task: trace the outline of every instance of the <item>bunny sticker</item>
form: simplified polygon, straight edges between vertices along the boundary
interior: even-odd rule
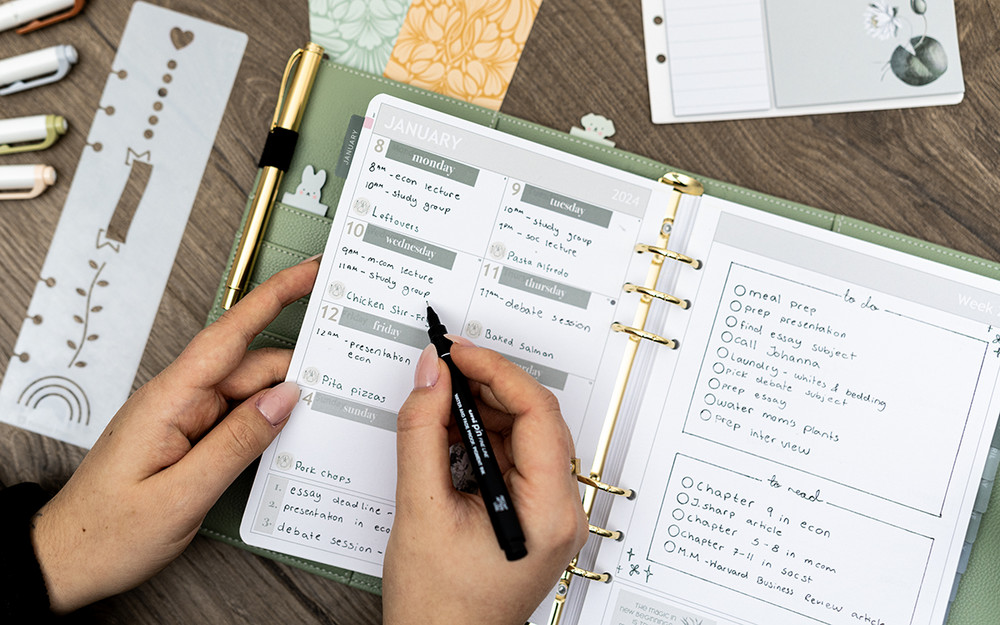
[[[307,165],[302,172],[301,181],[294,193],[284,192],[282,199],[282,203],[319,215],[325,215],[328,207],[320,202],[322,188],[326,181],[327,175],[326,171],[321,169],[317,171],[311,165]]]

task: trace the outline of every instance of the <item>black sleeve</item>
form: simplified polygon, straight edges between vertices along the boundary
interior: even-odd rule
[[[30,623],[47,622],[51,615],[48,596],[43,577],[32,546],[30,531],[33,515],[51,498],[39,485],[32,483],[22,483],[0,491],[0,623]]]

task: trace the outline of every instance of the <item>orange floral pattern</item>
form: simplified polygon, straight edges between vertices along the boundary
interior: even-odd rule
[[[384,73],[386,77],[454,97],[495,110],[499,109],[542,0],[413,0]]]

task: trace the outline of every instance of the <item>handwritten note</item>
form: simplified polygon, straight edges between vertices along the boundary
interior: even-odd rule
[[[669,189],[664,185],[551,150],[382,95],[370,105],[289,372],[304,391],[287,427],[263,456],[240,533],[248,543],[371,574],[379,575],[394,511],[396,413],[410,391],[416,361],[427,342],[425,311],[431,302],[450,330],[507,356],[555,393],[578,441],[596,437],[625,338],[609,331],[613,321],[632,319],[638,297],[622,297],[622,284],[642,281],[649,262],[631,251],[637,242],[655,240]]]
[[[823,288],[799,283],[734,263],[729,270],[705,353],[684,431],[851,487],[930,514],[940,514],[986,349],[985,335],[976,338],[917,317],[895,300],[859,287]],[[928,346],[949,346],[929,361]],[[936,414],[934,420],[914,422],[914,414]],[[947,393],[925,391],[947,387]]]
[[[926,571],[932,538],[846,509],[826,500],[821,481],[807,480],[781,472],[764,477],[743,474],[678,454],[661,505],[661,512],[646,559],[727,589],[759,597],[764,602],[786,604],[792,613],[822,620],[845,610],[868,615],[878,622],[907,622]],[[882,578],[891,569],[896,589],[891,601],[886,600]],[[832,589],[850,588],[849,593]]]
[[[639,492],[635,502],[615,503],[607,527],[624,530],[625,541],[602,544],[595,566],[612,574],[613,582],[589,586],[581,623],[645,623],[656,617],[719,624],[792,622],[893,624],[942,623],[998,409],[997,290],[993,282],[708,197],[697,208],[697,220],[688,252],[706,261],[704,271],[681,274],[676,291],[694,301],[676,358],[659,358],[649,373],[652,380],[644,400],[620,481]]]

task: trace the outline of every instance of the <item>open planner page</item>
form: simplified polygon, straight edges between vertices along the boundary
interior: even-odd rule
[[[802,2],[798,0],[725,0],[719,3],[696,0],[642,0],[646,62],[653,122],[664,123],[842,112],[958,103],[964,92],[953,1],[915,2],[895,0],[836,2]]]
[[[613,625],[686,622],[713,625],[796,623],[907,625],[940,625],[944,619],[971,513],[1000,410],[997,385],[1000,368],[1000,295],[995,281],[707,196],[701,200],[686,253],[705,261],[702,271],[680,273],[676,293],[693,301],[691,310],[671,312],[665,333],[680,338],[680,350],[658,355],[619,482],[638,491],[635,501],[614,501],[607,527],[625,531],[622,542],[602,541],[596,567],[613,575],[610,584],[589,583],[581,622]]]
[[[414,368],[421,350],[429,344],[425,314],[430,302],[450,331],[504,354],[556,393],[587,467],[627,338],[609,329],[616,320],[632,321],[638,297],[621,297],[623,282],[644,280],[649,260],[632,252],[636,243],[656,240],[671,187],[544,147],[387,96],[377,96],[367,112],[288,374],[302,389],[301,399],[284,430],[262,457],[240,530],[246,543],[378,576],[393,519],[395,480],[395,425],[397,412],[412,388]]]

